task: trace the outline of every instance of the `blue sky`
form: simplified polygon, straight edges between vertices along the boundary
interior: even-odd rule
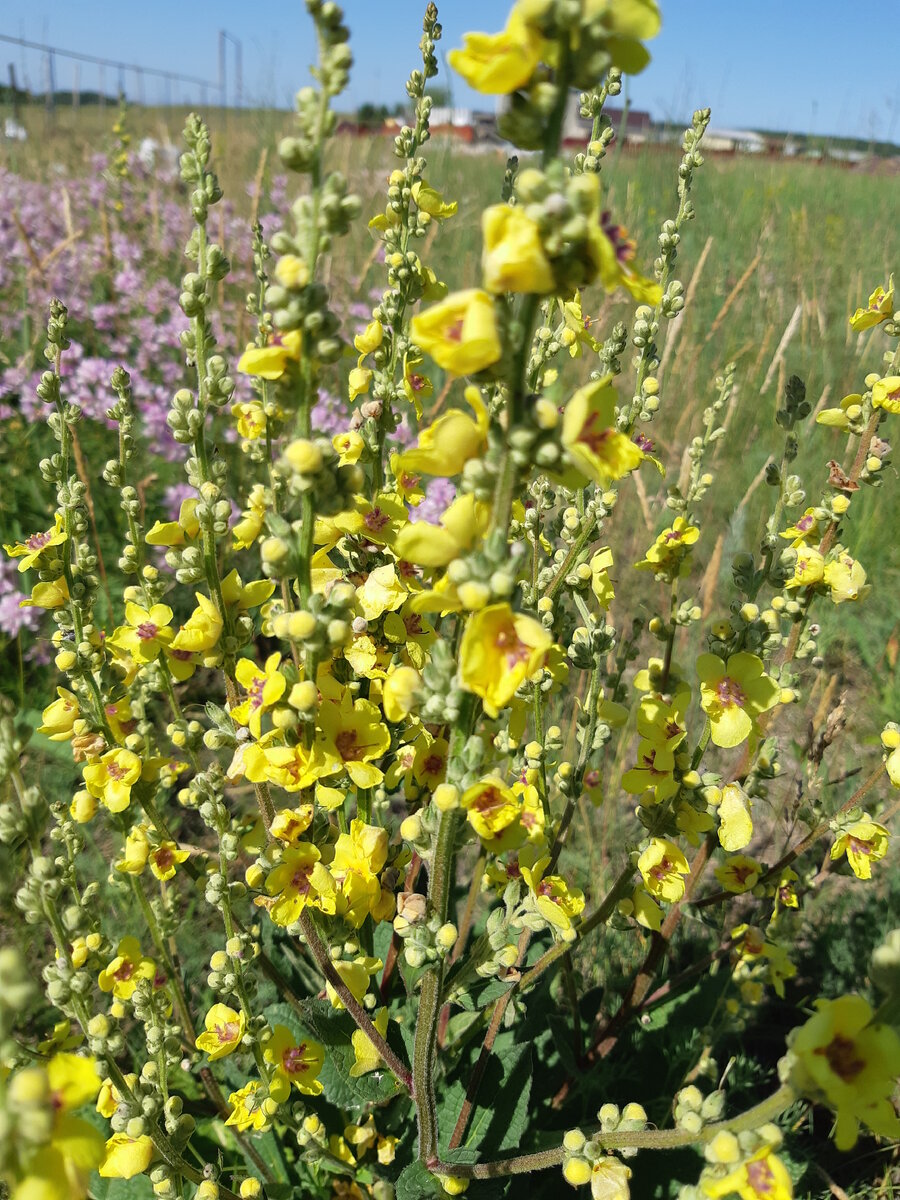
[[[890,66],[896,31],[887,5],[857,3],[851,7],[839,0],[662,0],[663,31],[652,45],[653,63],[629,84],[631,105],[680,122],[698,105],[711,105],[714,126],[788,128],[803,132],[900,139],[900,75]],[[6,0],[0,9],[0,32],[82,51],[217,80],[219,27],[243,41],[244,96],[256,103],[286,105],[303,81],[313,52],[309,21],[301,0],[271,5],[232,0],[208,2],[109,0]],[[406,74],[416,62],[423,0],[346,0],[356,58],[347,107],[369,100],[390,103],[403,99]],[[444,52],[459,43],[466,29],[499,29],[509,8],[505,0],[446,0],[441,7]],[[2,45],[0,64],[12,60],[33,86],[43,87],[43,67],[38,55]],[[491,108],[492,98],[476,96],[458,79],[452,82],[455,103]],[[72,65],[61,59],[56,66],[57,87],[71,86]],[[96,68],[81,67],[81,87],[97,86]],[[196,90],[177,99],[196,104],[202,100]],[[106,88],[114,91],[118,80],[107,70]],[[148,82],[148,99],[163,99],[161,90],[154,95]],[[126,79],[126,89],[135,93],[134,79]]]

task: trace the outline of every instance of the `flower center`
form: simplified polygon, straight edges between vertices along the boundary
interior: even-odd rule
[[[239,1033],[239,1026],[238,1022],[229,1021],[215,1027],[214,1031],[220,1043],[236,1041]]]
[[[446,330],[446,338],[451,341],[457,342],[461,342],[462,338],[464,321],[460,318]]]
[[[172,851],[167,847],[162,847],[155,852],[154,859],[157,867],[162,870],[166,870],[173,865],[174,857]]]
[[[149,641],[156,637],[158,630],[158,626],[150,621],[142,623],[136,627],[136,632],[139,638],[143,641]]]
[[[266,680],[261,677],[256,677],[248,689],[248,697],[251,707],[256,710],[262,707],[264,702],[263,695]]]
[[[846,1082],[852,1081],[866,1066],[864,1059],[860,1057],[854,1041],[837,1033],[827,1047],[817,1049],[815,1053],[824,1054],[832,1071]]]
[[[502,810],[504,803],[504,798],[498,789],[494,787],[486,787],[475,800],[473,806],[478,811],[483,814],[488,814]]]
[[[122,780],[126,774],[126,769],[122,767],[115,762],[107,764],[107,770],[108,776],[117,781]]]
[[[726,676],[721,679],[716,687],[716,693],[719,703],[724,707],[737,706],[743,708],[746,702],[746,697],[744,691],[736,681]]]
[[[768,1164],[763,1159],[747,1164],[747,1175],[751,1188],[759,1195],[766,1195],[772,1191],[774,1180],[774,1175]]]
[[[364,523],[369,530],[375,531],[379,531],[385,528],[390,522],[390,517],[386,514],[378,507],[374,507],[371,511],[366,514],[363,519]]]
[[[291,879],[290,886],[297,894],[306,895],[309,893],[311,886],[309,878],[309,868],[304,866],[297,868]]]
[[[134,972],[135,965],[131,960],[125,959],[114,973],[114,977],[117,981],[124,982],[130,980]]]
[[[530,652],[528,646],[519,639],[513,626],[498,632],[495,638],[495,646],[505,658],[508,668],[512,669],[520,662],[527,661]]]
[[[302,1043],[299,1045],[285,1050],[282,1056],[282,1060],[285,1072],[290,1075],[296,1075],[301,1074],[309,1070],[309,1063],[304,1061],[303,1056],[306,1050],[306,1044]]]
[[[424,760],[422,765],[423,771],[426,775],[433,776],[439,774],[444,770],[445,762],[443,757],[438,754],[430,754]]]
[[[26,547],[32,551],[37,551],[43,548],[50,542],[52,535],[50,532],[41,532],[29,536],[25,543]]]
[[[407,378],[410,385],[414,392],[419,392],[425,388],[427,381],[425,377],[417,374],[409,374]],[[461,338],[461,323],[459,323],[460,331]],[[460,340],[455,336],[453,340]]]
[[[336,747],[342,759],[346,761],[351,760],[357,760],[361,758],[363,753],[363,748],[358,745],[358,736],[356,730],[342,730],[338,734],[335,740]]]
[[[599,454],[605,444],[614,432],[611,428],[599,425],[600,417],[599,413],[591,413],[582,427],[577,440],[588,447],[592,452]]]

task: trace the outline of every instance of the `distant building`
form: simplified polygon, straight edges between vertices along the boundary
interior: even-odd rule
[[[616,137],[623,137],[624,143],[637,144],[649,140],[652,124],[651,113],[640,110],[604,107],[604,113],[611,121]],[[572,92],[569,96],[563,122],[562,137],[564,145],[584,144],[589,140],[592,130],[592,121],[580,116],[580,93]]]
[[[492,139],[496,136],[496,114],[459,107],[436,106],[431,109],[430,122],[431,135],[442,135],[455,137],[463,141],[470,142]]]
[[[765,153],[768,148],[767,139],[762,135],[753,131],[745,130],[738,130],[709,127],[704,135],[702,146],[703,150],[735,153],[739,152],[754,154]]]

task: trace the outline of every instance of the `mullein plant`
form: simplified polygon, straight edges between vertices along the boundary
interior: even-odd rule
[[[216,343],[212,310],[230,262],[208,231],[220,194],[205,123],[189,117],[181,166],[193,221],[180,297],[186,374],[167,415],[191,488],[175,519],[147,522],[138,485],[141,430],[127,370],[114,372],[108,416],[118,429],[118,453],[101,472],[122,510],[124,608],[104,622],[85,486],[72,465],[80,407],[66,396],[67,309],[52,304],[39,395],[58,448],[39,467],[57,503],[44,528],[6,549],[32,581],[27,605],[49,614],[60,683],[39,732],[70,747],[80,783],[71,795],[49,795],[23,770],[31,728],[12,710],[0,716],[1,836],[24,867],[17,902],[24,923],[48,929],[54,950],[42,973],[55,1024],[34,1034],[35,983],[14,950],[0,952],[0,1176],[13,1200],[113,1195],[96,1181],[148,1178],[158,1197],[420,1196],[495,1193],[511,1176],[552,1169],[607,1200],[627,1197],[635,1157],[695,1146],[698,1180],[682,1196],[784,1199],[792,1194],[778,1116],[810,1103],[833,1113],[836,1146],[851,1149],[861,1130],[892,1138],[900,1132],[891,1097],[900,1065],[900,947],[892,934],[872,962],[882,1007],[854,994],[823,1001],[791,1032],[772,1095],[737,1113],[722,1082],[624,1098],[605,1069],[639,1032],[654,977],[685,916],[738,904],[710,958],[731,971],[724,1021],[731,1030],[796,971],[789,954],[804,903],[821,881],[821,842],[844,871],[869,880],[890,849],[881,785],[900,787],[900,728],[891,724],[856,791],[823,788],[829,726],[809,754],[794,838],[779,853],[770,798],[797,725],[791,714],[817,678],[817,611],[866,599],[866,569],[852,556],[854,494],[881,483],[900,397],[900,335],[891,280],[849,322],[886,336],[884,367],[818,421],[847,433],[847,461],[827,463],[811,504],[792,466],[811,406],[793,377],[775,415],[782,443],[765,476],[772,499],[761,545],[733,559],[733,599],[688,661],[702,615],[690,569],[711,542],[703,505],[737,372],[726,365],[643,557],[629,565],[615,548],[620,492],[665,471],[647,429],[667,401],[659,343],[686,300],[675,267],[710,112],[698,112],[684,135],[675,216],[661,226],[656,259],[641,273],[637,248],[606,206],[602,177],[612,132],[602,106],[645,62],[661,20],[654,0],[518,0],[500,33],[470,33],[448,62],[473,89],[505,98],[503,131],[529,158],[511,158],[482,220],[480,283],[456,292],[419,255],[429,230],[453,219],[465,198],[446,199],[424,161],[440,27],[433,3],[423,18],[422,65],[406,84],[416,121],[397,136],[385,204],[368,225],[384,246],[386,290],[350,346],[321,271],[360,216],[360,204],[325,153],[352,62],[342,11],[329,0],[306,0],[320,47],[314,85],[298,93],[296,131],[278,146],[283,164],[303,179],[287,229],[253,235],[255,339],[242,352]],[[587,1018],[572,960],[629,934],[645,957],[626,993]],[[578,881],[566,855],[574,817],[595,805],[615,817],[610,876]],[[594,1121],[553,1134],[541,1131],[549,1078],[558,1108],[591,1072],[608,1092]],[[345,429],[323,437],[311,418],[321,388],[340,374],[347,399]],[[573,87],[592,126],[589,144],[571,160],[560,151],[564,113]],[[230,428],[246,453],[245,491],[234,497],[216,443]],[[634,298],[630,327],[589,318],[605,292]],[[436,480],[449,499],[435,520],[411,519]],[[90,878],[88,846],[107,857],[108,880]],[[413,445],[395,443],[401,418],[417,430]],[[440,415],[429,412],[439,381],[450,397]],[[615,610],[617,589],[635,601],[633,618]],[[578,1049],[559,1054],[559,1020]],[[707,1055],[690,1079],[717,1074]],[[553,1037],[543,1014],[555,989]],[[235,371],[253,383],[235,400]],[[561,1112],[585,1123],[581,1100]]]

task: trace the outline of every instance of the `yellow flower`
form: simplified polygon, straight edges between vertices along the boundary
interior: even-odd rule
[[[870,328],[890,318],[894,312],[894,289],[893,276],[891,276],[887,290],[881,286],[877,287],[870,296],[866,307],[857,309],[849,319],[849,324],[854,331],[860,332]]]
[[[724,889],[734,894],[741,894],[751,890],[755,887],[762,873],[763,867],[752,857],[740,854],[733,854],[727,858],[725,862],[715,869],[714,874]]]
[[[84,777],[85,785],[89,793],[104,804],[112,812],[121,812],[130,805],[132,787],[140,779],[142,767],[141,759],[137,754],[126,749],[114,749],[108,751],[98,760],[87,764],[84,769]]]
[[[460,797],[460,805],[465,810],[468,821],[479,837],[487,841],[495,839],[506,830],[517,820],[520,809],[520,800],[503,782],[499,777],[491,775],[469,787]]]
[[[629,1183],[632,1171],[619,1160],[611,1156],[602,1156],[593,1163],[591,1174],[591,1190],[592,1200],[629,1200]]]
[[[286,926],[294,923],[308,903],[326,912],[335,912],[335,882],[328,870],[320,861],[320,851],[309,842],[300,842],[285,850],[282,860],[266,877],[265,886],[269,896],[276,897],[269,906],[269,912],[274,924]]]
[[[537,223],[526,216],[520,207],[500,204],[488,207],[482,214],[482,228],[484,244],[482,260],[482,275],[485,288],[494,295],[509,292],[532,294],[546,294],[554,291],[555,283],[552,267],[545,253]]]
[[[62,687],[57,687],[57,699],[44,709],[42,715],[42,724],[37,731],[54,741],[68,741],[74,736],[73,726],[80,716],[80,710],[77,697],[70,691]]]
[[[234,524],[232,531],[235,549],[247,549],[255,542],[262,530],[267,510],[266,488],[261,484],[254,484],[248,497],[248,506],[243,512],[242,519]]]
[[[338,513],[333,519],[334,529],[375,545],[393,546],[398,533],[407,522],[408,515],[405,507],[396,496],[390,493],[379,493],[372,503],[361,496],[355,498],[355,510]]]
[[[497,329],[493,300],[487,292],[479,289],[470,289],[451,294],[443,301],[413,316],[410,323],[410,336],[414,343],[430,354],[437,364],[453,375],[474,374],[497,362],[503,353]]]
[[[486,533],[490,523],[490,504],[476,499],[471,492],[456,497],[441,516],[439,526],[421,520],[406,525],[400,532],[392,548],[401,560],[430,568],[444,566],[474,546]],[[447,601],[438,603],[435,607],[425,608],[412,604],[416,611],[439,611],[460,607],[447,592],[440,599]]]
[[[127,602],[125,610],[127,625],[117,628],[110,640],[138,663],[146,664],[156,660],[163,648],[173,641],[174,631],[168,626],[174,616],[171,608],[162,604],[154,604],[149,611],[132,602]]]
[[[106,1178],[130,1179],[146,1171],[155,1157],[155,1148],[151,1137],[144,1135],[134,1138],[129,1137],[126,1133],[116,1133],[106,1143],[104,1158],[98,1169],[99,1176]]]
[[[146,826],[138,825],[131,829],[126,839],[123,858],[116,863],[116,870],[135,875],[140,875],[146,866],[150,853],[151,848],[147,833]]]
[[[374,373],[371,369],[359,366],[354,368],[349,372],[348,381],[349,398],[352,403],[359,395],[368,393]]]
[[[19,601],[19,607],[36,607],[48,610],[58,608],[64,605],[69,600],[69,591],[67,581],[63,575],[57,579],[49,582],[43,582],[35,584],[30,597]]]
[[[82,1200],[86,1196],[89,1174],[101,1161],[103,1154],[103,1137],[90,1123],[72,1115],[73,1111],[92,1101],[99,1091],[101,1083],[94,1060],[69,1053],[56,1053],[46,1065],[25,1067],[5,1080],[6,1104],[33,1136],[27,1143],[12,1133],[12,1145],[4,1145],[3,1165],[0,1169],[0,1180],[9,1184],[12,1200]]]
[[[484,94],[508,94],[527,85],[540,61],[542,50],[542,40],[539,33],[513,12],[505,29],[496,34],[476,33],[465,33],[463,49],[452,49],[448,55],[449,63],[475,90]]]
[[[782,1161],[772,1153],[770,1147],[764,1147],[736,1169],[721,1178],[702,1179],[702,1191],[713,1200],[737,1195],[742,1200],[792,1200],[793,1195],[791,1178]]]
[[[18,571],[23,572],[34,567],[40,560],[45,551],[50,547],[62,544],[66,541],[66,536],[61,515],[57,513],[55,517],[54,527],[49,530],[36,533],[26,538],[24,542],[17,542],[13,544],[4,544],[3,548],[9,557],[22,559],[18,565]]]
[[[150,852],[149,859],[151,870],[155,877],[161,881],[167,881],[175,876],[177,866],[187,860],[189,852],[178,848],[175,842],[166,840]]]
[[[98,976],[98,985],[103,992],[111,992],[118,1000],[129,1000],[133,994],[138,981],[142,979],[154,979],[156,975],[156,967],[152,960],[143,956],[137,938],[129,936],[121,940],[118,945],[116,955]]]
[[[339,961],[334,963],[335,968],[342,981],[357,1001],[362,1002],[369,989],[371,977],[384,966],[382,959],[369,956],[359,956],[351,961]],[[344,1005],[340,997],[331,984],[326,980],[326,995],[335,1009],[342,1010]]]
[[[399,723],[406,719],[415,706],[417,695],[422,683],[420,672],[409,666],[399,666],[390,672],[384,682],[382,696],[382,707],[386,719],[393,723]]]
[[[552,643],[552,637],[538,621],[512,610],[508,603],[500,603],[485,607],[467,619],[460,646],[460,681],[463,689],[481,697],[487,716],[496,717],[500,709],[508,705],[520,685],[537,674],[543,666]]]
[[[762,659],[745,651],[729,656],[727,663],[717,656],[708,653],[698,656],[697,669],[701,684],[701,706],[710,719],[712,741],[717,747],[730,748],[741,744],[753,730],[756,718],[777,703],[781,691],[771,678],[764,673]]]
[[[381,346],[383,341],[383,326],[379,320],[370,321],[363,331],[354,337],[354,346],[361,356],[359,362],[361,363],[363,357],[373,352]]]
[[[625,434],[615,428],[615,392],[610,382],[612,376],[605,376],[577,390],[566,406],[563,418],[561,440],[570,460],[578,472],[602,487],[623,477],[640,465],[644,455],[640,448]]]
[[[249,345],[237,363],[237,369],[243,373],[269,380],[279,379],[286,371],[289,364],[298,362],[302,352],[302,333],[298,330],[281,334],[276,333],[271,336],[268,344],[263,347]]]
[[[679,516],[674,520],[672,525],[661,532],[647,552],[644,559],[636,564],[637,569],[653,570],[658,576],[663,576],[670,581],[680,574],[687,573],[689,550],[699,540],[700,532],[697,527],[689,524],[684,517]]]
[[[458,210],[458,202],[445,202],[441,194],[429,185],[426,180],[422,179],[413,183],[411,190],[412,196],[418,208],[432,217],[439,220],[445,220],[455,215]]]
[[[232,406],[231,413],[236,419],[236,427],[240,435],[249,441],[259,440],[266,433],[267,420],[265,410],[261,402],[255,401],[239,402]]]
[[[660,838],[653,838],[648,846],[639,857],[637,864],[647,890],[653,896],[671,903],[680,900],[685,890],[684,876],[689,875],[690,869],[685,857],[679,848],[669,840]]]
[[[214,1061],[229,1055],[239,1046],[244,1035],[246,1024],[244,1014],[218,1002],[210,1008],[205,1017],[205,1031],[196,1038],[196,1047],[207,1054],[210,1061]]]
[[[356,786],[364,788],[377,786],[383,780],[383,771],[372,762],[383,756],[390,747],[390,733],[380,719],[380,710],[370,701],[361,698],[354,701],[348,691],[338,703],[324,702],[319,711],[319,724],[329,752],[336,754],[338,770],[342,766]]]
[[[262,1101],[256,1096],[263,1086],[259,1080],[252,1080],[229,1096],[231,1111],[225,1123],[236,1128],[241,1132],[263,1130],[268,1123],[271,1114],[265,1110],[271,1105],[273,1113],[276,1106],[274,1100]]]
[[[367,622],[373,622],[383,615],[400,607],[409,598],[407,589],[398,577],[394,564],[390,563],[370,571],[362,585],[357,588],[356,599],[361,614]]]
[[[434,423],[420,431],[416,446],[401,453],[397,460],[397,469],[402,473],[424,474],[448,478],[460,473],[468,460],[483,454],[486,449],[489,418],[479,388],[469,385],[463,395],[474,412],[474,419],[460,410],[453,409],[439,416]]]
[[[283,695],[286,687],[286,680],[279,670],[281,655],[276,651],[266,659],[265,666],[261,669],[249,659],[243,657],[236,666],[235,673],[237,680],[248,694],[244,701],[230,710],[232,718],[239,724],[248,727],[254,738],[260,738],[262,716],[272,708]]]
[[[420,353],[408,351],[404,356],[403,365],[403,377],[402,384],[404,393],[408,401],[413,404],[417,420],[422,420],[423,408],[422,401],[429,398],[433,393],[433,385],[431,379],[421,371],[424,360]],[[441,299],[438,295],[430,296],[426,294],[425,299]],[[444,296],[448,290],[442,285]]]
[[[332,436],[332,447],[339,456],[339,466],[354,465],[359,459],[365,447],[365,442],[361,435],[352,429]]]
[[[718,836],[720,844],[726,851],[732,852],[744,849],[750,842],[753,832],[753,825],[750,813],[750,799],[738,784],[732,783],[723,787],[717,809],[719,823]]]
[[[836,860],[844,854],[854,874],[860,879],[867,880],[871,878],[871,863],[882,859],[887,852],[890,835],[888,830],[882,825],[867,818],[851,823],[840,832],[831,849],[830,855],[832,860]]]
[[[609,570],[613,565],[613,556],[609,547],[603,547],[595,552],[589,562],[591,573],[591,589],[600,606],[604,611],[608,609],[615,595],[614,588],[609,576]]]
[[[382,1065],[382,1060],[378,1051],[365,1032],[358,1029],[351,1034],[351,1040],[355,1061],[349,1070],[350,1077],[358,1077],[377,1069]],[[386,1038],[389,1017],[387,1008],[381,1008],[373,1020],[374,1027],[382,1037]]]
[[[313,817],[313,805],[306,803],[295,809],[282,809],[276,813],[272,821],[269,831],[272,837],[289,845],[295,845],[300,839],[300,835],[308,829]]]
[[[779,536],[790,541],[792,546],[796,548],[810,541],[818,540],[819,534],[819,525],[813,508],[807,508],[794,524],[785,529]]]
[[[196,512],[199,501],[196,497],[184,499],[180,506],[178,521],[155,522],[145,536],[146,544],[169,547],[178,547],[196,538],[200,528]]]
[[[857,995],[845,995],[833,1000],[819,1000],[816,1004],[817,1012],[789,1038],[792,1063],[790,1080],[801,1093],[826,1104],[836,1113],[835,1144],[839,1150],[850,1150],[856,1142],[861,1123],[880,1136],[896,1139],[900,1134],[900,1124],[891,1101],[900,1067],[900,1038],[892,1027],[873,1023],[874,1014],[867,1000]]]
[[[544,876],[550,861],[549,855],[542,856],[530,866],[521,854],[519,860],[522,876],[534,896],[534,901],[539,912],[552,927],[559,930],[565,941],[574,937],[574,920],[585,908],[584,893],[579,889],[568,885],[562,877],[556,875]]]
[[[872,391],[872,400],[874,408],[882,408],[894,414],[900,413],[900,375],[891,375],[878,380],[874,385]]]
[[[271,1039],[266,1043],[264,1053],[265,1060],[275,1066],[275,1078],[272,1084],[272,1092],[276,1099],[286,1099],[292,1083],[304,1095],[320,1095],[324,1087],[318,1078],[324,1063],[324,1048],[312,1039],[305,1039],[298,1044],[289,1029],[282,1025],[275,1025]]]
[[[331,870],[341,889],[344,916],[358,929],[368,913],[377,906],[381,898],[381,888],[378,876],[386,863],[388,848],[388,835],[386,829],[368,824],[358,817],[351,821],[349,832],[340,834],[335,845]]]
[[[197,607],[188,619],[175,635],[170,645],[172,650],[199,653],[210,650],[217,646],[223,627],[222,618],[212,600],[201,593],[195,593]]]
[[[403,645],[403,656],[417,671],[423,668],[428,658],[428,648],[433,644],[436,635],[432,626],[408,602],[402,611],[388,614],[384,622],[384,635],[388,642]]]
[[[839,552],[836,557],[824,566],[824,581],[831,590],[830,599],[836,604],[863,599],[871,589],[866,583],[866,572],[860,563],[844,552]]]
[[[244,585],[235,568],[222,581],[221,585],[223,601],[227,607],[235,607],[239,612],[260,606],[272,595],[275,589],[275,582],[262,579],[251,581]]]
[[[785,586],[789,589],[812,586],[820,582],[824,578],[825,564],[824,558],[817,548],[801,544],[797,549],[797,556],[794,566],[794,574],[787,582]]]

